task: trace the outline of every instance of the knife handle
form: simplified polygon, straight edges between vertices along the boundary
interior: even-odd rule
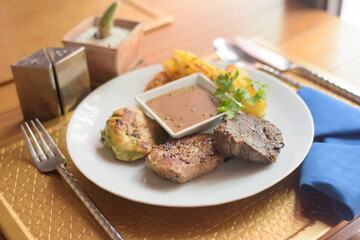
[[[305,86],[300,83],[288,77],[279,71],[274,68],[271,67],[267,65],[262,64],[258,64],[257,67],[257,69],[262,70],[271,74],[277,77],[281,80],[298,89],[302,88]]]
[[[328,78],[314,71],[312,71],[302,66],[295,66],[294,70],[308,79],[320,85],[325,87],[330,90],[358,104],[360,104],[360,96],[356,93],[350,90],[350,88],[343,87],[341,83],[339,82],[335,82]]]

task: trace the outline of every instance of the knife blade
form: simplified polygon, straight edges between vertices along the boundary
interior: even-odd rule
[[[234,64],[239,67],[246,67],[264,71],[273,75],[283,81],[293,86],[298,89],[303,87],[303,85],[286,76],[279,71],[271,67],[261,63],[241,50],[239,47],[232,43],[228,40],[224,38],[217,38],[213,41],[213,45],[218,56],[223,62],[230,64]]]
[[[332,91],[360,105],[360,89],[352,84],[336,80],[337,79],[330,79],[314,71],[308,69],[300,65],[294,63],[290,61],[286,58],[281,55],[270,50],[266,48],[256,44],[242,37],[238,36],[234,38],[238,47],[243,51],[261,62],[278,70],[282,72],[285,71],[295,71],[295,73],[299,74],[316,83],[327,88]]]

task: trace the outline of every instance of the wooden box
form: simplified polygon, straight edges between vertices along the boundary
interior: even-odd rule
[[[143,36],[143,23],[141,22],[119,19],[114,19],[114,26],[118,26],[124,28],[129,29],[130,33],[121,43],[114,47],[108,47],[76,41],[76,37],[78,36],[87,29],[95,26],[99,18],[92,16],[78,25],[66,34],[62,39],[63,44],[67,47],[75,47],[84,46],[85,48],[86,55],[90,77],[92,81],[104,82],[130,70],[139,62],[142,48]]]

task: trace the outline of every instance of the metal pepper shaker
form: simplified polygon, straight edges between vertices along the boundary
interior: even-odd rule
[[[18,61],[11,66],[15,83],[23,114],[25,119],[31,119],[38,118],[42,120],[48,120],[69,112],[75,108],[78,104],[90,91],[90,82],[84,47],[79,48],[52,48],[42,49]]]

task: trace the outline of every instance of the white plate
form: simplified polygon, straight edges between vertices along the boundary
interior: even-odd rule
[[[100,140],[100,130],[104,128],[106,121],[113,111],[120,108],[130,106],[137,106],[134,97],[143,91],[146,85],[155,74],[162,70],[161,65],[154,65],[118,77],[104,84],[91,93],[82,101],[73,114],[68,126],[66,140],[69,153],[77,168],[90,180],[100,187],[116,195],[135,201],[153,205],[177,207],[197,207],[221,204],[245,198],[260,192],[279,182],[299,166],[309,151],[313,138],[314,129],[313,122],[310,112],[305,104],[297,94],[279,80],[264,73],[249,69],[249,77],[254,80],[261,80],[270,86],[268,93],[265,119],[269,120],[282,130],[285,145],[278,157],[276,163],[268,165],[245,163],[238,159],[234,159],[222,164],[214,171],[184,184],[178,184],[170,182],[159,177],[148,169],[143,160],[128,163],[115,160],[110,149],[102,144]]]

